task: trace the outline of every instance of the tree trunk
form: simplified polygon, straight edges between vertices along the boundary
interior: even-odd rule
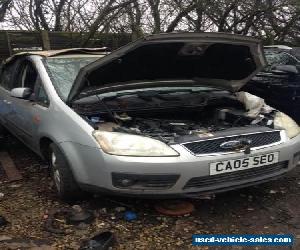
[[[63,8],[67,1],[68,0],[60,0],[59,4],[58,5],[57,7],[56,5],[55,12],[55,20],[54,31],[62,31],[61,16]]]
[[[160,33],[161,31],[161,21],[159,8],[160,0],[147,0],[151,9],[152,16],[154,21],[154,24],[153,33]]]

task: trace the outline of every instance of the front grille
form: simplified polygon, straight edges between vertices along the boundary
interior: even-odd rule
[[[248,180],[250,181],[252,178],[261,177],[278,172],[288,167],[288,162],[287,161],[274,164],[261,167],[254,168],[227,173],[216,175],[201,177],[196,177],[189,180],[186,184],[183,189],[195,188],[199,188],[212,186],[229,182]]]
[[[220,147],[221,144],[228,141],[244,139],[250,139],[251,141],[250,147],[257,147],[264,146],[278,142],[281,140],[280,131],[272,131],[270,132],[262,132],[258,133],[241,135],[235,136],[231,136],[213,139],[209,139],[200,141],[192,142],[181,144],[187,149],[194,154],[198,155],[199,154],[209,154],[216,153],[231,152],[234,150],[230,149],[225,149]]]

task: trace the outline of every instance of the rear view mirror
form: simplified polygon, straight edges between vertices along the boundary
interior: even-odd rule
[[[292,65],[277,65],[275,68],[275,70],[284,72],[285,73],[295,75],[295,74],[299,74],[299,72],[296,66]]]
[[[10,93],[12,97],[14,97],[22,99],[27,99],[31,96],[32,92],[33,91],[29,88],[13,88]]]

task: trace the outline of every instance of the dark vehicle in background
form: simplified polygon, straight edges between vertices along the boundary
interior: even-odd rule
[[[300,124],[300,48],[293,48],[281,45],[275,46],[265,46],[265,54],[268,64],[263,71],[256,75],[253,79],[244,86],[243,90],[265,99],[266,103],[271,106],[284,112],[290,116]]]

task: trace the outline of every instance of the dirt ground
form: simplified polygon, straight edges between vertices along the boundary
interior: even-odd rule
[[[293,249],[300,249],[300,168],[298,167],[284,178],[254,187],[218,194],[214,199],[206,200],[190,200],[194,205],[196,209],[191,215],[182,217],[169,217],[158,214],[152,206],[159,201],[110,197],[92,197],[76,204],[94,211],[96,219],[91,225],[71,226],[66,225],[63,220],[57,221],[57,225],[65,230],[65,234],[59,235],[47,232],[44,225],[49,211],[60,208],[69,208],[72,204],[64,203],[57,199],[47,169],[47,165],[15,139],[9,137],[9,143],[1,144],[9,153],[23,176],[23,180],[12,183],[1,183],[0,190],[4,195],[0,200],[0,215],[4,216],[9,222],[8,226],[0,227],[0,249],[61,249],[77,249],[83,240],[92,236],[96,233],[107,230],[114,232],[116,239],[115,249],[244,249],[246,248],[239,247],[218,248],[196,247],[191,246],[191,236],[196,233],[207,234],[217,233],[240,234],[278,234],[286,233],[295,235],[296,241]],[[123,213],[119,211],[121,207],[137,212],[138,220],[128,222],[123,219]],[[283,249],[285,248],[274,248],[250,247],[246,249]]]

